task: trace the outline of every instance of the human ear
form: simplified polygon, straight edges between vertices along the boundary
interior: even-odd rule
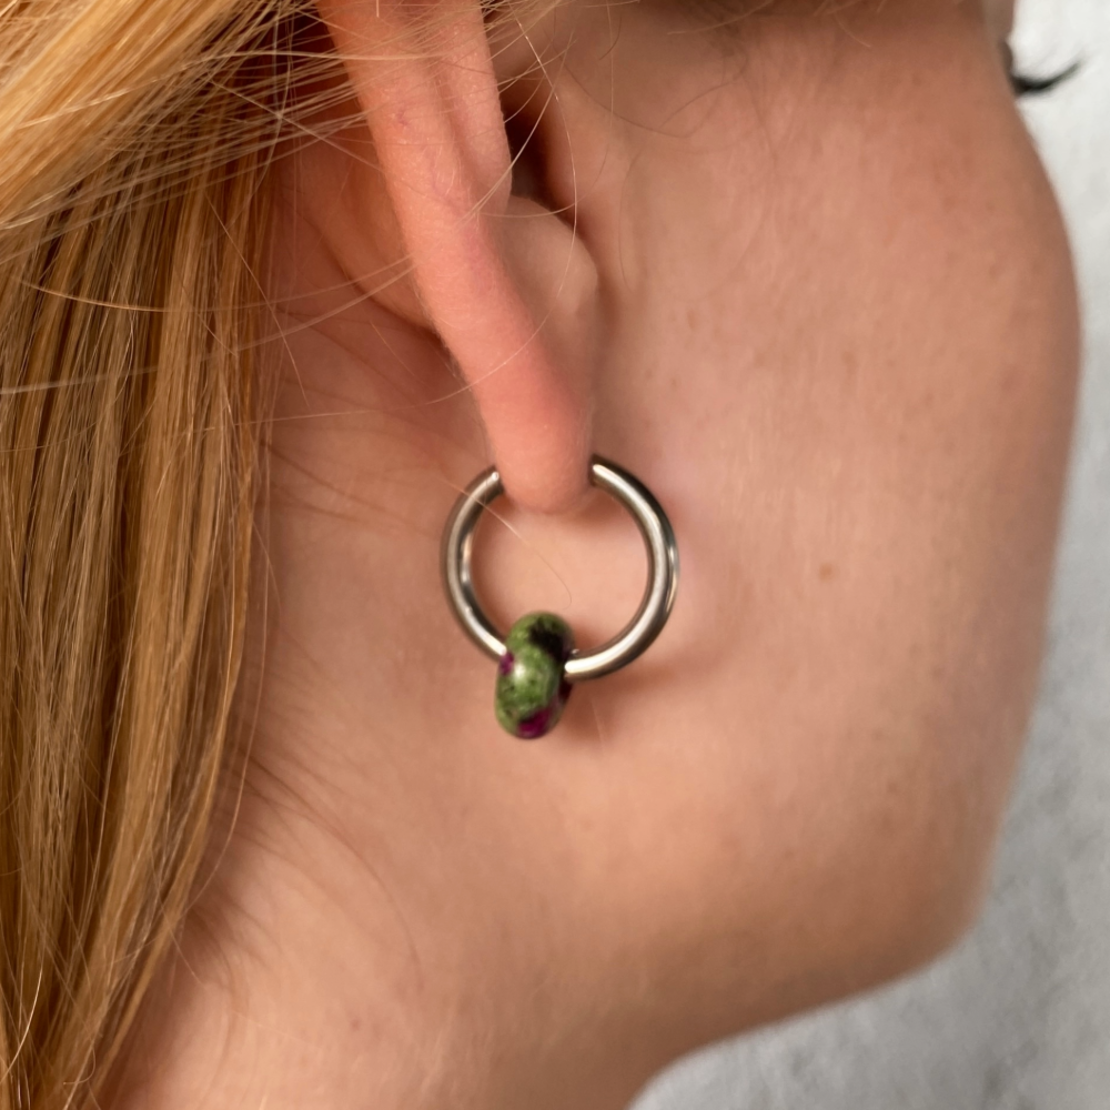
[[[341,58],[367,124],[406,251],[424,319],[420,322],[438,334],[475,396],[508,495],[523,509],[551,512],[573,507],[587,490],[590,447],[591,369],[596,357],[597,271],[591,256],[569,223],[531,197],[513,196],[511,156],[496,73],[479,0],[446,0],[416,4],[402,0],[320,0],[319,10]]]

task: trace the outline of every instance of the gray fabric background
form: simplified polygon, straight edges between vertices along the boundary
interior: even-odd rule
[[[954,953],[926,972],[877,994],[688,1057],[657,1080],[635,1104],[635,1110],[1110,1110],[1110,0],[1024,0],[1014,44],[1019,64],[1036,74],[1054,71],[1081,57],[1084,68],[1069,84],[1024,108],[1069,220],[1087,315],[1085,375],[1041,694],[1016,796],[1011,807],[989,907],[977,929]]]

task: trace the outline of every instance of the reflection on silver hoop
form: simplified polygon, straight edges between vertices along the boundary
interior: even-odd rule
[[[666,514],[649,490],[631,474],[610,461],[594,456],[590,468],[590,482],[613,496],[629,510],[644,539],[648,560],[648,584],[637,612],[625,628],[606,644],[586,653],[572,652],[564,665],[566,678],[572,682],[601,677],[619,670],[642,654],[662,630],[674,604],[678,574],[678,553],[674,534]],[[472,639],[495,660],[506,656],[505,640],[488,619],[477,599],[471,574],[471,557],[474,531],[484,509],[503,493],[502,481],[495,467],[480,474],[461,495],[447,520],[442,543],[442,570],[447,595],[460,624]]]

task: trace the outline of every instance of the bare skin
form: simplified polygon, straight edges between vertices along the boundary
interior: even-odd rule
[[[308,146],[283,166],[273,280],[288,338],[273,449],[273,499],[259,581],[269,581],[268,627],[259,624],[242,711],[257,720],[238,818],[134,1056],[123,1107],[616,1110],[678,1053],[901,974],[949,947],[975,919],[1034,689],[1074,398],[1078,328],[1068,252],[1054,202],[1012,102],[998,52],[1011,14],[1005,5],[906,0],[832,16],[759,16],[711,33],[712,14],[660,1],[606,8],[571,0],[518,41],[497,40],[492,62],[476,5],[452,3],[443,64],[380,58],[407,18],[397,4],[346,0],[322,6],[366,119],[337,145]],[[663,637],[630,669],[575,692],[559,730],[533,745],[499,734],[492,712],[493,665],[454,627],[438,582],[438,534],[458,489],[494,458],[503,468],[518,533],[488,528],[480,552],[491,609],[503,619],[543,606],[562,613],[590,644],[625,622],[641,591],[641,541],[621,513],[586,493],[586,460],[594,449],[633,469],[671,511],[683,558],[679,601]],[[543,101],[542,158],[526,152],[513,192],[501,108],[532,118]],[[411,270],[384,290],[371,275],[408,254]],[[536,51],[547,73],[520,80]]]

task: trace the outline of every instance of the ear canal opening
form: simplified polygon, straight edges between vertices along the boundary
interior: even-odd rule
[[[571,228],[575,225],[574,204],[557,185],[554,174],[551,141],[553,128],[558,128],[557,114],[551,111],[550,90],[544,82],[524,78],[516,80],[502,89],[501,98],[503,120],[511,159],[511,191],[514,196],[530,200],[541,206]]]
[[[533,200],[552,211],[557,213],[559,206],[550,189],[544,140],[541,120],[519,106],[505,105],[505,127],[512,163],[512,195]]]

